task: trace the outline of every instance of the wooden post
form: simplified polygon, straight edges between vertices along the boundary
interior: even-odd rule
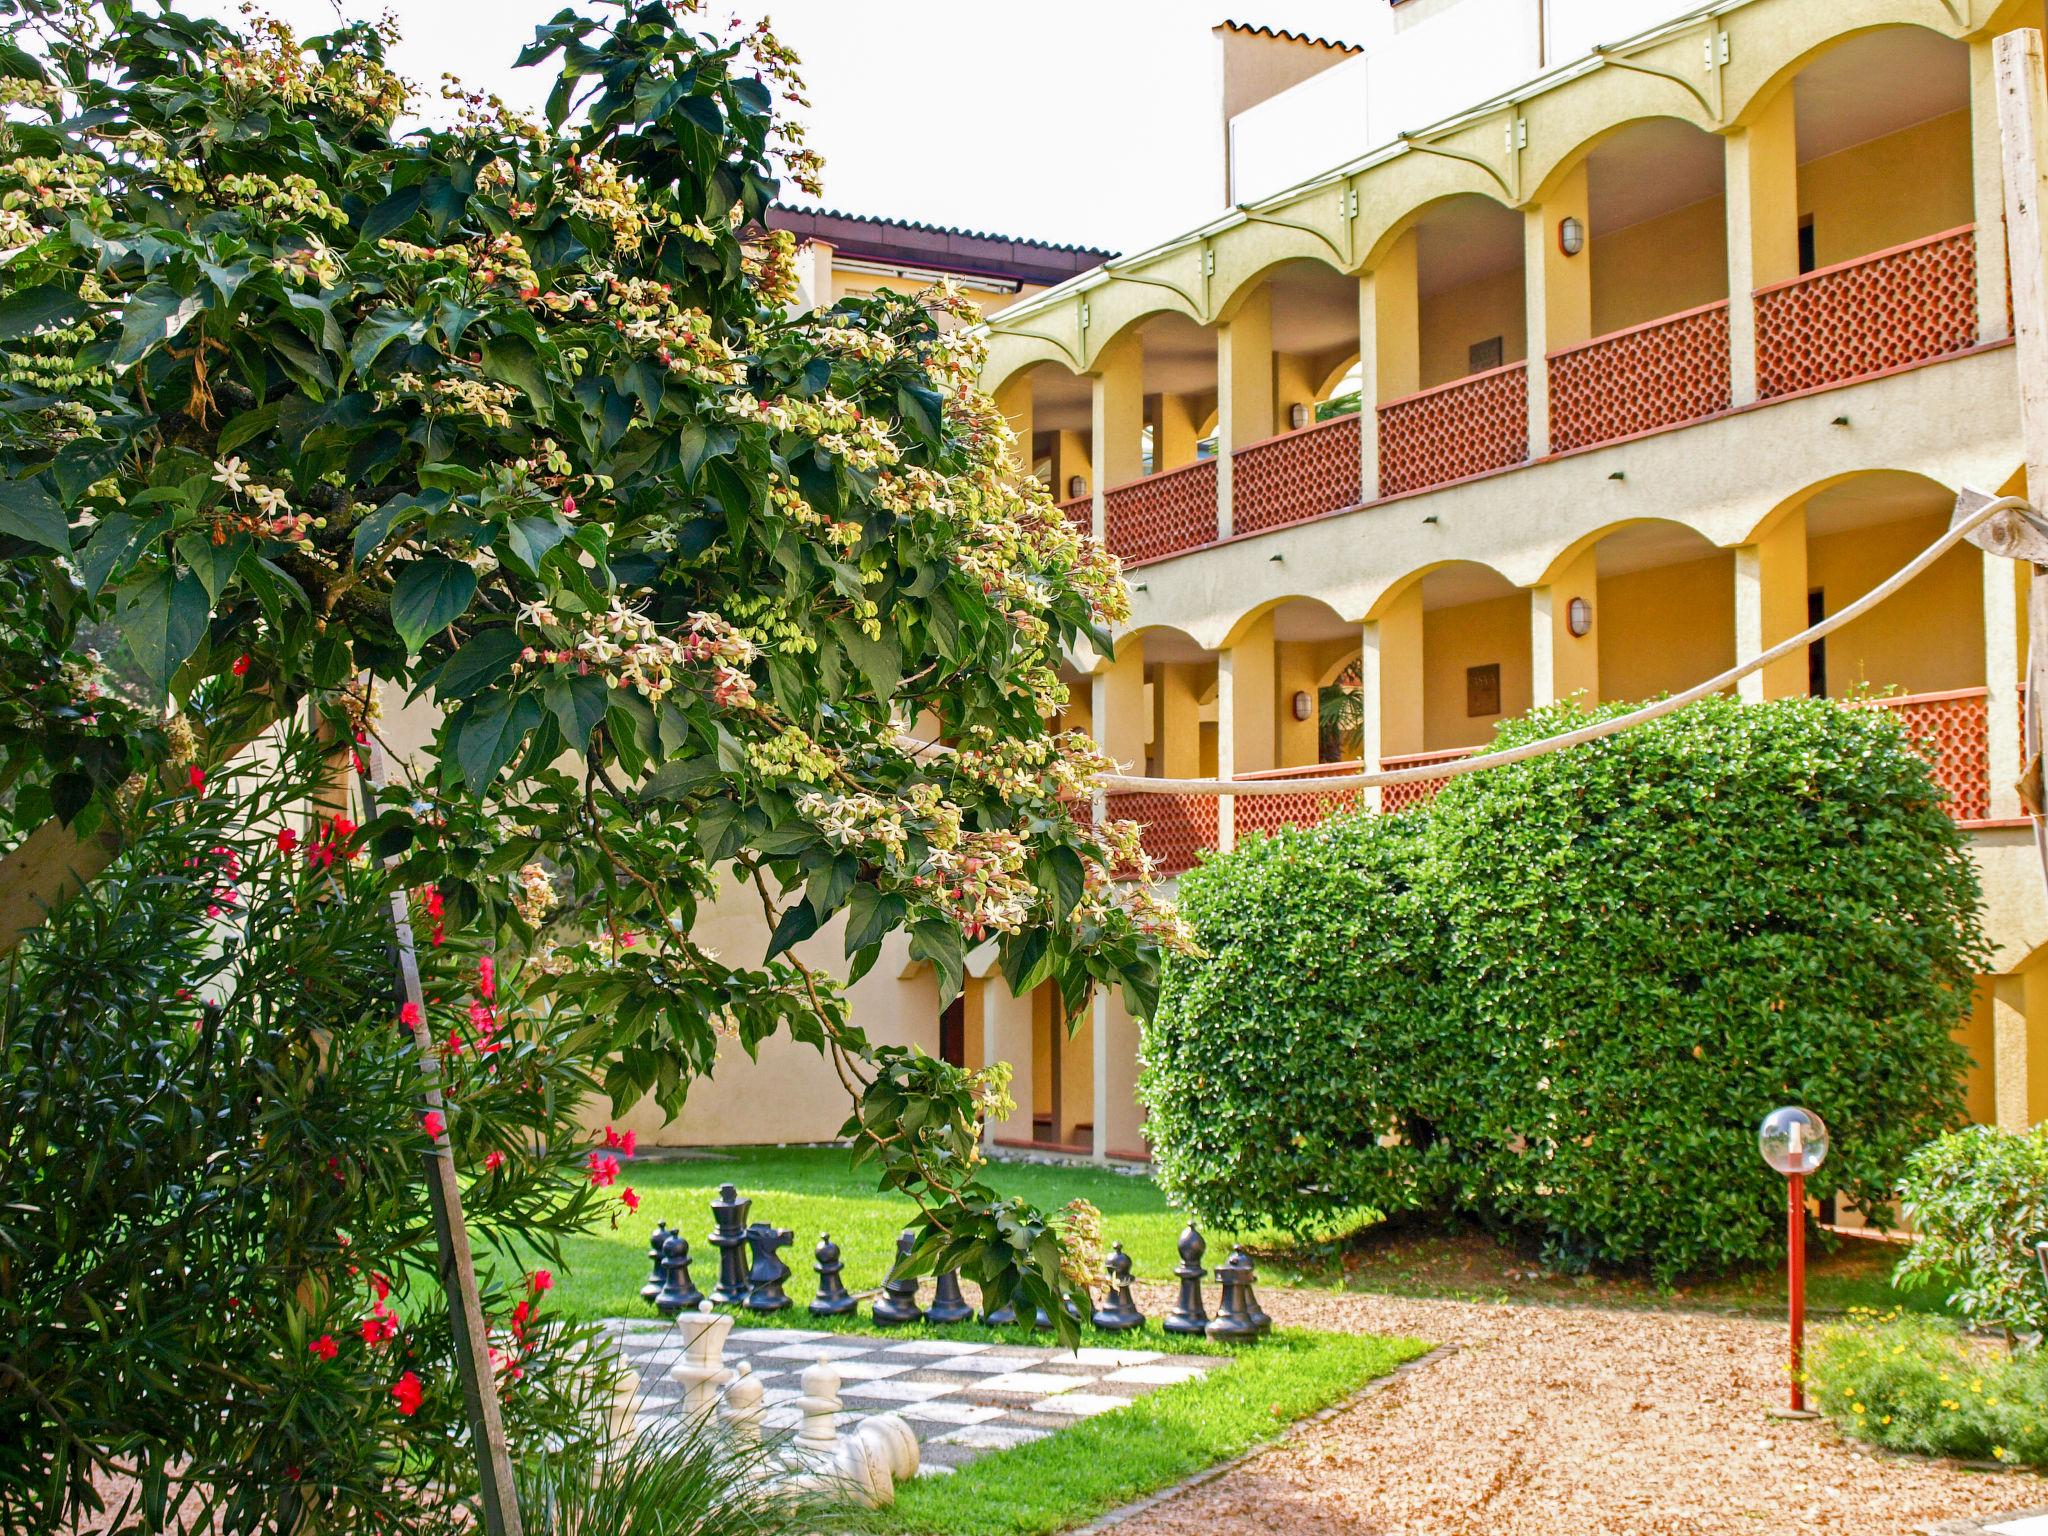
[[[484,1527],[487,1536],[522,1536],[522,1525],[509,1453],[490,1365],[486,1332],[449,1136],[445,1128],[435,1139],[424,1165],[439,1255],[439,1277],[448,1300],[457,1367],[472,1442],[477,1460]],[[422,1111],[445,1115],[439,1054],[428,1025],[405,889],[401,886],[392,891],[391,908],[400,998],[415,1006],[414,1040],[423,1065]],[[371,819],[388,774],[382,746],[373,739],[367,749],[365,822]]]

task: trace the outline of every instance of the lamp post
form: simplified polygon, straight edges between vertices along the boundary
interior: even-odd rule
[[[1805,1177],[1824,1163],[1829,1147],[1829,1132],[1820,1117],[1803,1108],[1788,1106],[1775,1110],[1763,1120],[1758,1133],[1759,1151],[1768,1165],[1788,1178],[1788,1305],[1790,1332],[1790,1379],[1789,1414],[1806,1415],[1803,1387],[1803,1345],[1805,1269]]]

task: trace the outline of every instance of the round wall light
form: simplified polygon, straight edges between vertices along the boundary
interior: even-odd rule
[[[1087,482],[1083,476],[1077,474],[1069,477],[1067,484],[1067,491],[1068,499],[1075,499],[1087,493]]]
[[[1311,413],[1308,404],[1297,402],[1291,406],[1289,415],[1292,430],[1300,431],[1309,425]]]
[[[1583,250],[1586,236],[1585,224],[1578,217],[1568,215],[1558,224],[1558,243],[1560,251],[1567,257],[1575,256]]]
[[[1569,632],[1573,637],[1583,637],[1590,631],[1593,616],[1590,602],[1583,597],[1573,597],[1568,604],[1567,621]]]
[[[1300,689],[1293,694],[1292,705],[1293,715],[1296,720],[1304,722],[1311,718],[1314,702],[1309,692]]]

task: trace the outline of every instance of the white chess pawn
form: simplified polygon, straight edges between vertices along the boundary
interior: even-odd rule
[[[720,1418],[734,1445],[743,1452],[751,1452],[759,1446],[761,1421],[765,1411],[762,1405],[764,1389],[760,1380],[747,1371],[743,1361],[741,1375],[724,1391],[720,1413]]]
[[[684,1355],[671,1369],[671,1377],[682,1390],[681,1412],[692,1420],[707,1418],[715,1411],[719,1391],[730,1380],[723,1362],[723,1345],[734,1324],[730,1316],[711,1311],[708,1306],[696,1313],[681,1312],[675,1321]]]
[[[878,1438],[867,1434],[864,1423],[852,1433],[840,1439],[831,1469],[839,1476],[845,1494],[866,1509],[882,1508],[893,1502],[894,1485],[889,1448]]]
[[[836,1418],[841,1408],[839,1372],[828,1361],[817,1361],[804,1370],[800,1378],[802,1393],[792,1405],[802,1415],[802,1422],[789,1447],[789,1460],[799,1469],[824,1470],[831,1466],[839,1441]]]
[[[628,1368],[615,1377],[609,1417],[610,1436],[613,1443],[622,1446],[629,1443],[633,1437],[640,1386],[640,1378],[637,1371]]]

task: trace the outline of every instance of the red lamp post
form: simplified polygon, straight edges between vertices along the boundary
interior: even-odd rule
[[[1823,1120],[1809,1111],[1798,1107],[1783,1107],[1768,1115],[1758,1130],[1759,1151],[1769,1165],[1788,1179],[1787,1243],[1788,1247],[1788,1303],[1790,1346],[1789,1414],[1807,1415],[1803,1387],[1803,1342],[1805,1299],[1805,1177],[1823,1164],[1829,1148],[1829,1135]]]

